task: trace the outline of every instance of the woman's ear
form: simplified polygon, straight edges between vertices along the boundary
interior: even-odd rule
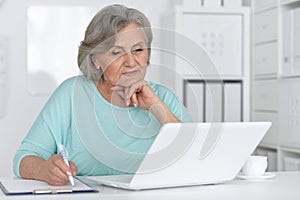
[[[92,62],[97,70],[101,69],[100,68],[100,64],[97,57],[95,55],[91,55],[91,57],[90,57]]]

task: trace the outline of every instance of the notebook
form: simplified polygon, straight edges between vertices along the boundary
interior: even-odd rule
[[[161,188],[213,184],[223,183],[231,180],[235,178],[247,159],[253,152],[271,125],[271,122],[227,122],[223,123],[170,123],[163,126],[135,174],[129,175],[97,176],[87,178],[101,184],[126,189],[135,190]]]
[[[68,184],[64,186],[53,186],[49,185],[45,182],[34,180],[29,180],[13,178],[8,179],[8,178],[0,181],[0,187],[5,194],[8,195],[14,195],[35,194],[51,194],[68,193],[95,192],[99,192],[78,179],[74,179],[75,183],[75,186],[71,186],[71,184]]]

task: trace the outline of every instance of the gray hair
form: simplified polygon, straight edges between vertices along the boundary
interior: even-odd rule
[[[150,58],[152,37],[153,39],[152,33],[151,26],[149,21],[144,14],[136,9],[123,6],[124,5],[115,4],[103,8],[94,16],[87,28],[85,33],[85,37],[83,41],[81,41],[79,48],[77,60],[78,65],[82,73],[87,77],[93,80],[97,81],[101,79],[102,75],[102,70],[97,69],[92,61],[91,56],[96,53],[102,53],[108,51],[113,45],[115,41],[115,37],[114,36],[117,32],[126,27],[131,23],[135,23],[140,26],[143,30],[145,34],[145,41],[148,48],[149,59]]]

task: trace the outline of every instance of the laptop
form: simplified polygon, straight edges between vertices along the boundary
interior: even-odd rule
[[[163,126],[160,131],[149,150],[142,161],[135,174],[102,176],[93,176],[87,178],[101,184],[114,187],[132,190],[137,190],[198,185],[216,184],[226,182],[235,178],[248,158],[253,152],[268,130],[271,126],[271,122],[225,122],[223,123],[170,123]]]

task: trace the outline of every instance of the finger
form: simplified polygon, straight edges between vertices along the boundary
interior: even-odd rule
[[[58,171],[55,167],[54,170],[57,173],[58,177],[62,177],[64,180],[68,179],[68,176],[69,174],[72,175],[72,170],[67,164],[67,162],[66,164],[61,156],[56,157],[58,158],[53,159],[54,166],[58,168]]]
[[[138,103],[137,95],[138,94],[134,93],[133,94],[130,99],[131,99],[131,101],[134,107],[138,107],[139,104]]]
[[[70,166],[73,173],[72,175],[75,177],[78,172],[78,168],[76,166],[73,162],[70,162]]]
[[[68,172],[72,171],[71,170],[70,166],[67,165],[70,165],[69,160],[68,163],[65,163],[65,162],[61,156],[60,155],[57,159],[53,159],[55,160],[53,161],[55,165],[59,168],[64,172],[70,171]]]
[[[55,165],[51,165],[49,171],[50,172],[49,179],[52,185],[53,184],[65,184],[69,182],[68,177],[60,168]]]
[[[143,80],[141,81],[140,81],[134,84],[130,87],[128,91],[125,90],[125,93],[127,93],[126,96],[127,94],[128,98],[132,98],[130,97],[134,94],[132,93],[140,92],[142,87],[143,86],[147,84],[147,82]]]
[[[127,87],[127,88],[124,89],[124,94],[126,98],[125,101],[126,105],[129,106],[131,102],[130,97],[131,99],[131,95],[129,95],[129,90],[131,89]]]
[[[63,173],[60,169],[55,163],[56,161],[61,159],[61,156],[56,154],[52,156],[45,162],[45,164],[43,168],[44,171],[43,176],[45,177],[41,178],[46,182],[51,185],[64,185],[68,183],[68,178],[65,173]]]

